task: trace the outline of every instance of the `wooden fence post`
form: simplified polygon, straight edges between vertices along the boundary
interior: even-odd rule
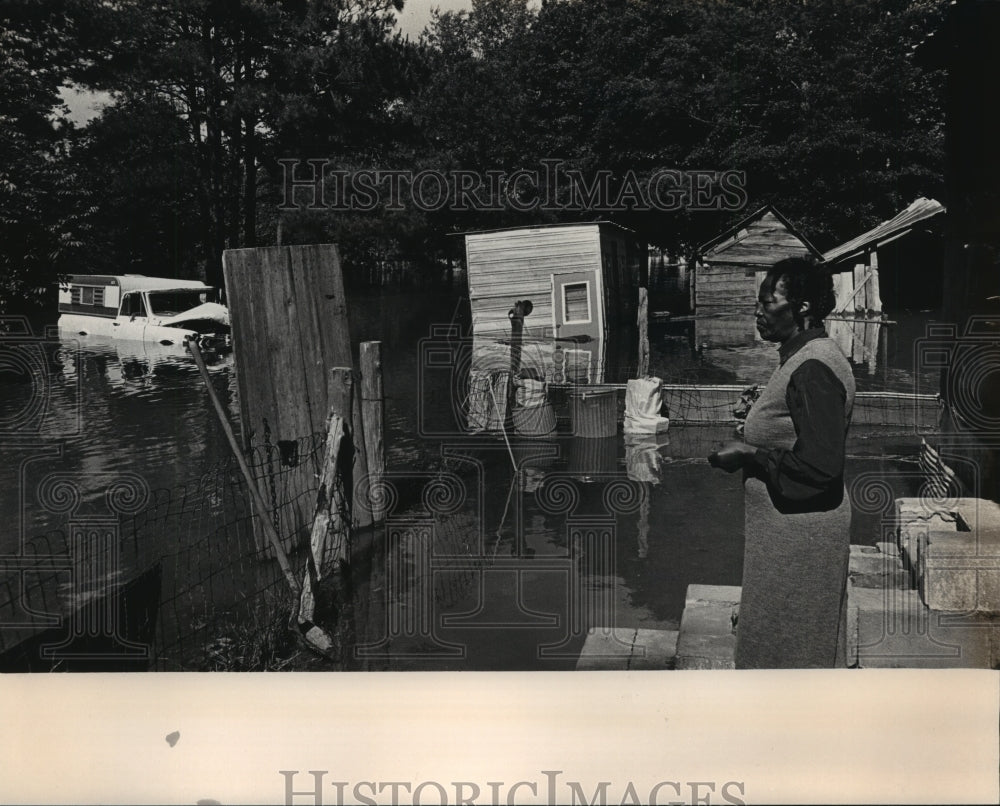
[[[366,454],[368,469],[368,491],[377,490],[383,480],[385,468],[384,427],[384,395],[381,356],[381,341],[370,341],[361,343],[360,350],[362,414],[364,425]],[[385,514],[383,495],[369,495],[372,522],[378,522],[384,519]]]
[[[649,373],[650,351],[648,325],[648,292],[646,288],[640,287],[637,320],[639,334],[638,349],[638,359],[637,378],[645,378]]]
[[[354,475],[355,480],[367,478],[369,471],[366,442],[366,431],[363,418],[362,403],[359,384],[355,383],[350,415],[351,419],[355,450]],[[353,522],[360,527],[370,526],[373,521],[371,510],[367,502],[359,502],[355,499],[352,508]]]
[[[360,504],[355,501],[354,491],[357,480],[365,478],[367,474],[367,465],[364,438],[365,433],[362,422],[360,394],[356,394],[354,374],[351,367],[336,367],[330,370],[328,381],[328,393],[331,413],[340,415],[350,425],[348,431],[353,448],[350,477],[345,478],[345,489],[353,522],[362,527],[371,524],[371,515],[366,504]]]

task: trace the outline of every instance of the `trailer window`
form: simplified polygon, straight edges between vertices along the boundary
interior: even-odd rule
[[[563,293],[563,319],[565,324],[578,323],[587,323],[591,321],[591,315],[589,297],[589,282],[565,284],[562,289]]]
[[[72,304],[95,306],[104,306],[104,287],[82,286],[73,286],[71,289],[71,300]]]

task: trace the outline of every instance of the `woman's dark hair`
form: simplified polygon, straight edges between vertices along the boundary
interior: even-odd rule
[[[821,325],[822,321],[835,307],[836,299],[831,275],[825,268],[806,258],[793,257],[781,260],[774,264],[768,272],[764,281],[772,291],[780,281],[784,287],[785,296],[792,303],[796,318],[802,324],[798,308],[799,303],[808,301],[810,305],[809,316],[813,319],[813,327]]]

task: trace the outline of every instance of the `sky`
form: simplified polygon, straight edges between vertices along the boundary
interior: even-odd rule
[[[401,32],[415,40],[431,18],[431,11],[436,8],[443,12],[465,10],[470,9],[472,4],[471,0],[406,0],[403,11],[397,15],[397,24]]]

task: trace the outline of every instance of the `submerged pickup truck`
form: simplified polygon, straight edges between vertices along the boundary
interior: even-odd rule
[[[199,281],[149,277],[141,275],[71,275],[66,282],[60,284],[58,325],[61,335],[94,335],[126,340],[153,342],[182,347],[187,336],[197,337],[205,349],[224,349],[230,345],[230,322],[228,309],[217,301],[217,290]]]

